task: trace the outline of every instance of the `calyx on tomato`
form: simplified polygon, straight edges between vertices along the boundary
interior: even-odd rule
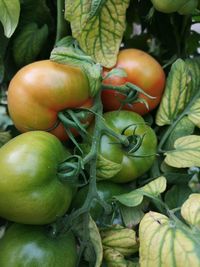
[[[67,139],[67,134],[63,125],[58,118],[58,112],[68,109],[74,109],[82,107],[90,108],[92,105],[92,100],[90,97],[90,93],[88,80],[84,73],[80,68],[68,65],[58,63],[48,60],[44,60],[29,64],[18,71],[11,81],[8,90],[8,105],[9,113],[17,129],[23,132],[34,130],[41,130],[48,131],[52,133],[62,140]],[[91,115],[83,120],[83,124],[91,121]]]
[[[61,142],[56,137],[49,133],[41,131],[32,131],[20,135],[12,139],[0,149],[0,217],[13,221],[26,224],[45,224],[53,222],[59,217],[65,214],[68,209],[72,199],[73,189],[70,184],[59,179],[58,169],[60,164],[66,159],[66,151]]]
[[[155,133],[151,127],[147,125],[147,124],[141,116],[135,112],[122,110],[123,111],[115,111],[104,113],[104,116],[103,116],[105,124],[110,130],[119,135],[126,137],[128,141],[127,145],[120,143],[117,137],[112,134],[106,132],[101,136],[99,148],[98,152],[100,157],[110,161],[110,166],[111,169],[113,165],[115,169],[117,163],[120,167],[117,172],[113,172],[113,176],[108,178],[109,180],[117,183],[125,183],[134,180],[142,175],[148,171],[152,165],[155,159],[157,147],[157,138]],[[97,173],[99,178],[101,179],[101,163],[98,167],[98,161],[97,164]],[[93,130],[92,126],[90,126],[88,131],[92,132]],[[103,177],[105,177],[105,168],[103,171]],[[110,175],[110,170],[108,170]]]
[[[116,65],[115,64],[114,68],[121,68],[126,72],[127,76],[123,77],[113,75],[103,80],[102,100],[105,111],[109,111],[116,110],[120,109],[120,108],[133,111],[143,115],[147,113],[153,109],[157,107],[160,102],[163,92],[165,85],[165,74],[160,64],[151,56],[145,52],[137,49],[124,49],[119,52]],[[122,86],[128,83],[132,84],[140,88],[144,93],[135,91],[135,100],[125,104],[123,102],[126,100],[127,96],[124,91],[117,91],[109,88],[111,87]],[[110,70],[104,68],[103,77],[106,77]]]
[[[198,5],[198,0],[161,0],[163,1],[157,0],[151,0],[152,3],[155,9],[159,11],[164,13],[168,13],[177,12],[183,15],[185,15],[190,14],[194,12]]]
[[[4,235],[0,242],[0,266],[3,267],[19,266],[22,267],[32,267],[36,266],[41,267],[75,267],[76,265],[77,255],[75,239],[71,232],[57,236],[51,236],[46,227],[42,226],[37,226],[17,224],[12,224],[7,230]]]

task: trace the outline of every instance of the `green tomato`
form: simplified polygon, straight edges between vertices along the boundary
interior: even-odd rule
[[[97,191],[99,195],[100,198],[106,202],[110,202],[113,196],[118,195],[125,193],[127,193],[127,188],[109,181],[101,181],[97,183]],[[88,191],[88,185],[79,190],[74,199],[72,203],[72,208],[78,209],[79,208],[82,206],[86,198]],[[102,206],[95,200],[93,200],[90,211],[90,213],[93,219],[96,220],[102,216],[103,212],[104,211]]]
[[[104,113],[105,124],[117,134],[122,134],[128,137],[129,142],[129,146],[125,146],[119,143],[119,140],[112,136],[107,134],[103,134],[100,141],[99,154],[106,159],[110,161],[121,165],[121,168],[110,180],[114,182],[121,183],[125,183],[134,180],[142,175],[148,171],[152,165],[155,159],[157,147],[157,140],[156,135],[152,128],[146,124],[144,120],[139,114],[129,111],[121,110],[123,111],[115,111]]]
[[[57,170],[59,165],[66,157],[66,152],[60,141],[56,137],[49,133],[40,131],[34,131],[22,134],[14,138],[4,145],[0,150],[0,217],[2,217],[12,221],[27,224],[46,224],[55,221],[57,217],[64,215],[70,205],[72,197],[72,189],[70,185],[65,182],[61,182],[58,178]]]
[[[8,229],[3,237],[0,241],[0,266],[3,267],[69,267],[75,267],[76,263],[77,256],[76,247],[74,236],[70,233],[64,234],[56,237],[51,236],[46,227],[42,226],[33,226],[29,225],[13,224]]]
[[[197,7],[198,5],[198,0],[151,0],[152,3],[155,9],[161,12],[166,13],[178,12],[182,15],[192,14]]]

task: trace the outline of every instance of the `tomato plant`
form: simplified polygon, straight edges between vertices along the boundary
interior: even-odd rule
[[[62,140],[67,139],[67,134],[63,125],[58,118],[58,112],[63,110],[84,107],[89,107],[92,105],[92,101],[89,97],[89,86],[87,78],[82,71],[78,68],[67,65],[61,64],[49,60],[45,60],[32,63],[19,70],[13,78],[8,89],[8,105],[9,113],[16,127],[22,132],[34,130],[41,130],[48,131],[54,134]]]
[[[120,68],[126,71],[127,77],[119,77],[114,75],[108,78],[103,81],[104,85],[110,85],[117,86],[125,84],[127,82],[133,83],[139,87],[146,93],[154,98],[152,99],[142,93],[138,93],[137,98],[134,103],[127,104],[123,105],[122,101],[127,97],[116,91],[107,89],[103,90],[102,95],[102,100],[105,111],[110,111],[120,109],[121,105],[123,109],[125,109],[133,111],[143,115],[147,113],[156,107],[160,102],[164,88],[165,84],[165,75],[163,70],[159,63],[152,57],[146,53],[140,50],[136,49],[124,49],[119,52],[115,68]],[[143,102],[138,101],[140,98],[146,101],[147,105]],[[104,75],[108,74],[108,70],[104,69]]]
[[[106,126],[110,129],[113,130],[116,135],[120,134],[128,139],[128,144],[123,144],[114,136],[108,132],[103,134],[102,134],[99,145],[99,155],[108,160],[112,163],[118,164],[119,169],[116,172],[111,178],[110,180],[114,182],[121,183],[125,183],[134,180],[142,175],[149,170],[153,163],[155,159],[156,155],[157,143],[157,139],[155,133],[151,127],[147,125],[147,124],[140,115],[134,112],[133,111],[124,111],[113,111],[104,113],[104,118]],[[101,173],[101,166],[98,172]],[[117,167],[114,165],[114,169]]]
[[[71,187],[68,183],[59,181],[57,172],[59,164],[65,160],[66,156],[66,151],[58,139],[52,135],[52,134],[40,131],[35,131],[22,134],[11,140],[0,149],[0,164],[1,168],[0,181],[0,216],[13,221],[29,224],[46,224],[54,221],[58,217],[63,215],[67,210],[71,201],[73,192]]]
[[[7,230],[2,240],[0,240],[0,264],[2,267],[13,266],[29,267],[36,266],[42,266],[47,267],[51,266],[58,267],[75,267],[76,263],[77,255],[75,239],[72,233],[70,233],[60,236],[52,236],[50,232],[47,227],[39,226],[33,226],[18,224],[12,224]]]
[[[97,191],[100,198],[109,203],[111,202],[113,196],[125,193],[129,190],[127,188],[109,181],[99,181],[97,184]],[[79,208],[82,206],[86,198],[88,191],[88,185],[79,190],[74,199],[72,203],[72,208],[78,209]],[[96,219],[101,219],[101,217],[103,214],[103,207],[99,205],[99,203],[95,201],[93,201],[90,212],[93,219],[98,220]]]

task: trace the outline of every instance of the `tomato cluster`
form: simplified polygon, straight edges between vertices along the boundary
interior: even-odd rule
[[[78,132],[73,127],[73,123],[67,117],[68,127],[59,120],[59,112],[77,109],[83,107],[90,108],[94,103],[94,99],[91,99],[88,78],[80,68],[45,60],[36,62],[23,67],[13,78],[8,88],[8,107],[9,113],[17,129],[23,133],[14,138],[3,146],[0,150],[0,216],[15,223],[10,226],[0,243],[0,267],[18,266],[26,256],[24,267],[36,265],[60,267],[75,267],[77,255],[75,240],[71,233],[64,234],[54,237],[46,225],[53,223],[67,212],[71,204],[76,188],[68,180],[62,179],[59,171],[71,173],[73,161],[66,167],[65,163],[71,155],[66,143],[60,143],[68,139],[68,129],[77,136]],[[124,69],[127,75],[126,77],[111,76],[103,81],[103,85],[120,86],[129,82],[141,88],[144,93],[136,93],[136,101],[125,105],[120,102],[127,96],[113,90],[103,88],[101,95],[104,111],[110,111],[103,114],[101,133],[97,149],[98,153],[97,164],[97,179],[104,179],[109,181],[101,181],[97,183],[98,196],[106,202],[111,201],[113,196],[127,192],[128,189],[119,184],[131,182],[146,173],[151,167],[156,157],[157,139],[153,130],[141,116],[158,106],[163,92],[165,81],[164,71],[157,61],[147,54],[139,50],[127,49],[120,52],[115,67]],[[88,155],[93,144],[91,140],[94,134],[95,122],[89,115],[83,122],[83,126],[90,124],[84,141],[86,150],[83,143],[83,157]],[[80,208],[84,202],[88,193],[88,185],[80,190],[73,201],[71,209]],[[97,202],[92,202],[91,213],[95,220],[101,216],[103,209]],[[104,76],[110,70],[104,69]],[[64,170],[59,166],[65,166]],[[101,167],[106,165],[105,170]],[[149,99],[148,95],[154,97]],[[146,101],[141,102],[141,98]],[[77,173],[73,178],[77,178]],[[51,265],[52,260],[55,264]]]

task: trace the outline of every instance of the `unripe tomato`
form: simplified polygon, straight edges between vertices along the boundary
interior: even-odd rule
[[[77,256],[76,245],[74,237],[71,233],[64,234],[54,237],[50,235],[45,226],[36,226],[17,224],[12,224],[5,233],[4,237],[0,241],[0,266],[3,267],[70,267],[75,267],[76,265]]]
[[[68,65],[61,64],[48,60],[44,60],[29,64],[18,71],[11,81],[8,90],[8,105],[9,113],[17,129],[23,132],[34,130],[42,130],[51,132],[62,140],[66,139],[67,135],[62,123],[60,123],[57,116],[58,112],[67,109],[77,108],[82,106],[91,108],[92,102],[89,95],[89,84],[87,78],[81,69]]]
[[[164,88],[165,84],[165,74],[160,64],[151,56],[145,52],[137,49],[124,49],[119,52],[116,65],[113,67],[117,68],[121,68],[125,70],[127,77],[122,77],[112,76],[104,80],[103,83],[105,85],[122,85],[127,82],[129,82],[136,85],[149,95],[154,97],[154,99],[150,99],[150,98],[141,93],[138,93],[138,98],[145,99],[148,105],[148,109],[145,104],[140,102],[123,105],[122,109],[130,110],[143,115],[147,113],[156,107],[160,102]],[[102,100],[105,111],[110,111],[119,109],[121,107],[121,103],[120,101],[126,98],[119,92],[112,90],[107,89],[102,91]],[[110,70],[104,70],[104,77],[108,72]]]
[[[49,133],[41,131],[32,131],[20,135],[12,139],[0,149],[0,217],[13,221],[26,224],[47,224],[55,221],[58,217],[63,216],[68,209],[72,199],[73,191],[72,187],[68,183],[61,181],[58,177],[58,170],[59,164],[63,162],[66,158],[66,152],[60,141],[53,135]]]

